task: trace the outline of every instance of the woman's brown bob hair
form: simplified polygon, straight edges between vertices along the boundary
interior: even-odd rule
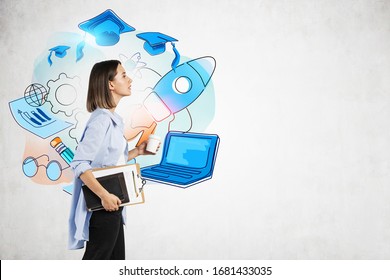
[[[86,105],[88,112],[93,112],[95,109],[100,108],[110,109],[115,107],[116,105],[112,97],[109,87],[109,81],[113,81],[113,80],[117,73],[117,67],[122,63],[117,60],[107,60],[95,64],[92,69],[90,74]]]

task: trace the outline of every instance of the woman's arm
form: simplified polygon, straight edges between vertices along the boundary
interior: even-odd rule
[[[117,211],[121,202],[119,198],[113,194],[109,193],[97,180],[94,176],[91,170],[86,171],[80,175],[80,178],[87,187],[93,192],[101,199],[102,205],[106,211]]]
[[[106,115],[100,114],[88,123],[76,151],[73,160],[70,164],[74,171],[75,177],[79,177],[88,188],[100,198],[103,206],[106,211],[113,211],[118,210],[121,202],[118,197],[108,192],[95,178],[91,170],[92,168],[91,163],[96,157],[101,147],[102,147],[104,138],[111,121]]]

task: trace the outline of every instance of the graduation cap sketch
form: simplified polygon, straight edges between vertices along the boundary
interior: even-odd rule
[[[157,55],[163,53],[166,49],[165,44],[169,42],[174,42],[178,40],[167,35],[157,32],[146,32],[144,33],[140,33],[136,35],[139,39],[145,40],[144,47],[145,50],[151,55]]]
[[[166,43],[170,42],[173,48],[174,54],[175,52],[175,57],[171,65],[174,70],[178,64],[180,59],[180,55],[175,46],[174,42],[178,41],[178,40],[174,38],[159,32],[143,32],[145,33],[140,33],[136,35],[139,38],[145,41],[144,46],[144,48],[150,55],[155,56],[153,55],[158,55],[165,52],[166,48]]]
[[[117,16],[112,10],[109,9],[95,17],[85,21],[79,24],[79,28],[84,31],[89,33],[94,36],[97,44],[101,46],[111,46],[116,44],[120,39],[120,34],[127,32],[130,32],[136,29],[129,25]]]
[[[69,46],[59,45],[55,47],[54,47],[48,50],[50,51],[48,58],[49,65],[51,66],[53,63],[51,59],[52,53],[54,52],[56,57],[62,58],[66,56],[67,52],[67,51],[70,47]]]

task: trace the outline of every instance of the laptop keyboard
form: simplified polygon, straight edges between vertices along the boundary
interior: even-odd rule
[[[192,178],[194,174],[195,175],[200,174],[200,171],[183,169],[178,169],[177,167],[173,169],[173,168],[159,166],[155,166],[149,169],[152,171],[159,172],[159,173],[163,173],[180,177],[187,178]]]

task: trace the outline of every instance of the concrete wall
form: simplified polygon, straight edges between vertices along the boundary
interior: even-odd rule
[[[390,34],[390,1],[313,1],[306,0],[294,1],[184,1],[76,0],[62,1],[0,0],[1,110],[0,259],[80,259],[83,251],[67,251],[67,219],[71,197],[63,192],[60,186],[36,184],[22,174],[21,167],[27,134],[16,124],[9,111],[8,102],[22,96],[26,86],[31,82],[35,59],[47,47],[47,40],[54,32],[65,31],[78,32],[77,24],[110,8],[129,23],[146,31],[160,31],[180,37],[180,50],[190,57],[212,55],[218,63],[213,79],[216,101],[216,116],[206,131],[220,135],[221,142],[213,179],[185,190],[151,183],[146,190],[147,204],[128,208],[128,225],[126,229],[127,259],[386,259],[390,258]]]

